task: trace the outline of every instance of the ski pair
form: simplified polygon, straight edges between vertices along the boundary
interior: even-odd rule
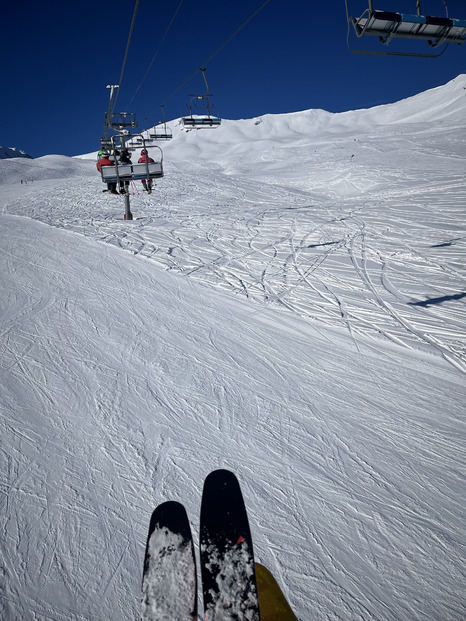
[[[216,470],[208,475],[205,481],[202,496],[200,522],[200,558],[205,621],[260,621],[260,617],[252,540],[246,510],[238,480],[234,474],[226,470]],[[198,620],[197,601],[197,579],[194,547],[188,518],[184,506],[176,502],[168,501],[156,508],[151,518],[145,556],[142,589],[141,621],[194,621]]]

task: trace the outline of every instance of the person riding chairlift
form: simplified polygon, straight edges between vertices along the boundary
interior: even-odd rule
[[[99,152],[100,156],[96,164],[97,170],[101,173],[102,166],[115,166],[115,162],[109,159],[109,155],[108,151],[103,151]],[[107,182],[107,190],[103,190],[103,192],[107,191],[113,194],[118,194],[117,189],[117,182]]]
[[[130,158],[130,154],[128,150],[124,149],[121,153],[119,160],[119,164],[131,164],[132,162]],[[130,181],[126,180],[122,181],[120,181],[120,192],[121,194],[125,194],[129,192],[129,189]]]
[[[138,161],[138,163],[154,163],[153,159],[149,157],[147,149],[142,149],[141,152],[141,156]],[[148,193],[149,195],[152,191],[152,183],[153,181],[151,177],[149,180],[145,179],[142,179],[142,183],[144,188]]]

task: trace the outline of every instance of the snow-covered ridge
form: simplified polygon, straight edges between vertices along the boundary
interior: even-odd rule
[[[233,120],[224,119],[220,127],[213,129],[184,129],[180,118],[167,122],[173,133],[173,139],[169,141],[158,141],[157,145],[163,149],[165,169],[187,170],[201,160],[228,174],[238,173],[252,175],[258,168],[263,175],[266,167],[274,177],[281,172],[289,179],[292,161],[297,163],[297,174],[303,184],[302,165],[308,160],[316,175],[316,158],[321,149],[348,149],[348,157],[355,157],[354,162],[369,163],[373,156],[373,146],[368,146],[368,139],[377,138],[381,149],[387,149],[394,155],[398,148],[413,148],[413,157],[418,158],[423,150],[427,159],[427,150],[422,147],[423,141],[431,139],[425,134],[427,129],[431,137],[436,132],[450,136],[442,144],[460,158],[464,150],[463,136],[466,130],[466,74],[462,74],[446,84],[398,102],[366,109],[335,113],[315,109],[283,114],[268,114],[251,119]],[[5,160],[0,168],[0,183],[18,183],[22,180],[55,179],[83,175],[95,175],[96,171],[90,160],[95,163],[97,151],[73,157],[50,155],[35,159],[15,158]],[[398,144],[400,136],[409,129],[410,134],[416,134],[416,142]],[[140,157],[137,150],[132,159]],[[151,130],[143,132],[148,137]],[[345,185],[345,192],[351,191]]]
[[[40,179],[60,179],[90,173],[91,170],[96,170],[92,166],[91,162],[60,155],[48,155],[42,157],[30,159],[26,158],[16,158],[0,160],[0,184],[5,183],[15,183],[36,181]]]
[[[13,158],[28,158],[32,159],[32,156],[25,152],[21,150],[14,147],[5,147],[0,144],[0,159]]]
[[[219,131],[216,135],[223,144],[226,138],[242,138],[295,140],[299,136],[317,136],[323,133],[339,133],[359,127],[366,129],[371,127],[405,123],[447,123],[457,126],[466,126],[466,74],[462,74],[448,83],[394,103],[363,109],[337,113],[333,113],[318,109],[311,109],[287,114],[269,114],[253,119],[223,122],[231,136],[226,135],[227,131]]]
[[[221,126],[214,129],[185,129],[179,118],[166,123],[173,133],[172,141],[158,141],[166,157],[175,162],[180,162],[197,158],[218,163],[238,159],[244,154],[253,152],[259,160],[265,151],[282,147],[304,147],[308,153],[314,151],[315,141],[331,137],[340,138],[357,130],[363,135],[375,130],[380,134],[385,130],[389,135],[405,124],[415,125],[422,131],[428,122],[431,128],[454,129],[458,131],[466,127],[466,74],[462,74],[446,84],[397,102],[366,109],[335,113],[314,109],[282,114],[266,114],[257,118],[236,120],[223,119]],[[97,151],[76,157],[82,159],[95,159]],[[148,137],[152,129],[142,133]]]

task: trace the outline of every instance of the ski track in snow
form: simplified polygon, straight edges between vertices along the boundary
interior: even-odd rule
[[[180,155],[166,158],[165,177],[150,197],[140,192],[130,199],[134,222],[123,222],[123,199],[104,194],[93,162],[81,163],[80,175],[0,186],[0,290],[0,411],[0,532],[0,618],[60,621],[137,618],[145,540],[152,508],[166,499],[185,503],[196,543],[201,490],[205,474],[218,467],[233,469],[239,478],[249,513],[256,557],[272,570],[301,621],[327,619],[460,621],[466,617],[464,417],[465,370],[465,148],[456,128],[394,125],[392,132],[374,127],[362,137],[343,124],[342,135],[266,146],[188,162]],[[195,145],[195,132],[190,132],[185,144]],[[215,133],[204,139],[215,149]]]
[[[169,269],[254,299],[280,305],[303,317],[330,325],[345,325],[355,339],[360,334],[385,337],[408,347],[427,345],[466,373],[466,344],[464,326],[464,301],[455,304],[428,302],[466,293],[465,271],[462,262],[466,240],[464,226],[457,230],[466,202],[464,175],[442,176],[437,180],[418,179],[418,189],[410,179],[402,193],[403,181],[398,180],[395,196],[379,191],[378,199],[361,198],[332,200],[314,199],[313,194],[263,182],[235,178],[207,170],[197,170],[196,174],[169,172],[150,199],[141,193],[132,197],[132,209],[136,218],[129,229],[118,221],[124,211],[122,199],[99,195],[99,179],[70,179],[65,187],[47,187],[34,193],[34,202],[25,210],[22,198],[7,205],[7,213],[19,213],[106,242],[151,259]],[[440,240],[439,230],[447,233]]]

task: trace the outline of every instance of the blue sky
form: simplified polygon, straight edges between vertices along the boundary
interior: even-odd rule
[[[215,111],[219,116],[230,119],[249,118],[269,113],[283,113],[315,108],[336,112],[390,103],[447,82],[466,70],[466,47],[451,44],[443,56],[433,59],[358,55],[350,52],[346,44],[346,16],[344,0],[271,0],[207,65],[207,75]],[[23,149],[35,157],[52,153],[74,155],[98,149],[108,98],[106,84],[118,84],[136,0],[115,0],[105,3],[88,0],[38,3],[27,0],[23,2],[10,2],[2,9],[3,41],[0,65],[2,83],[0,144]],[[190,94],[204,94],[205,86],[200,71],[183,87],[184,82],[263,4],[264,0],[203,0],[199,2],[184,0],[162,45],[161,40],[181,0],[140,0],[116,111],[135,112],[141,129],[160,120],[162,102],[169,120],[185,114]],[[375,0],[375,9],[415,13],[416,0]],[[444,15],[444,4],[439,0],[422,0],[422,14]],[[466,19],[466,0],[447,0],[450,16]],[[360,15],[367,6],[365,0],[347,0],[353,14]],[[427,42],[416,42],[418,52],[428,51]],[[158,54],[147,77],[142,80],[157,50]]]

